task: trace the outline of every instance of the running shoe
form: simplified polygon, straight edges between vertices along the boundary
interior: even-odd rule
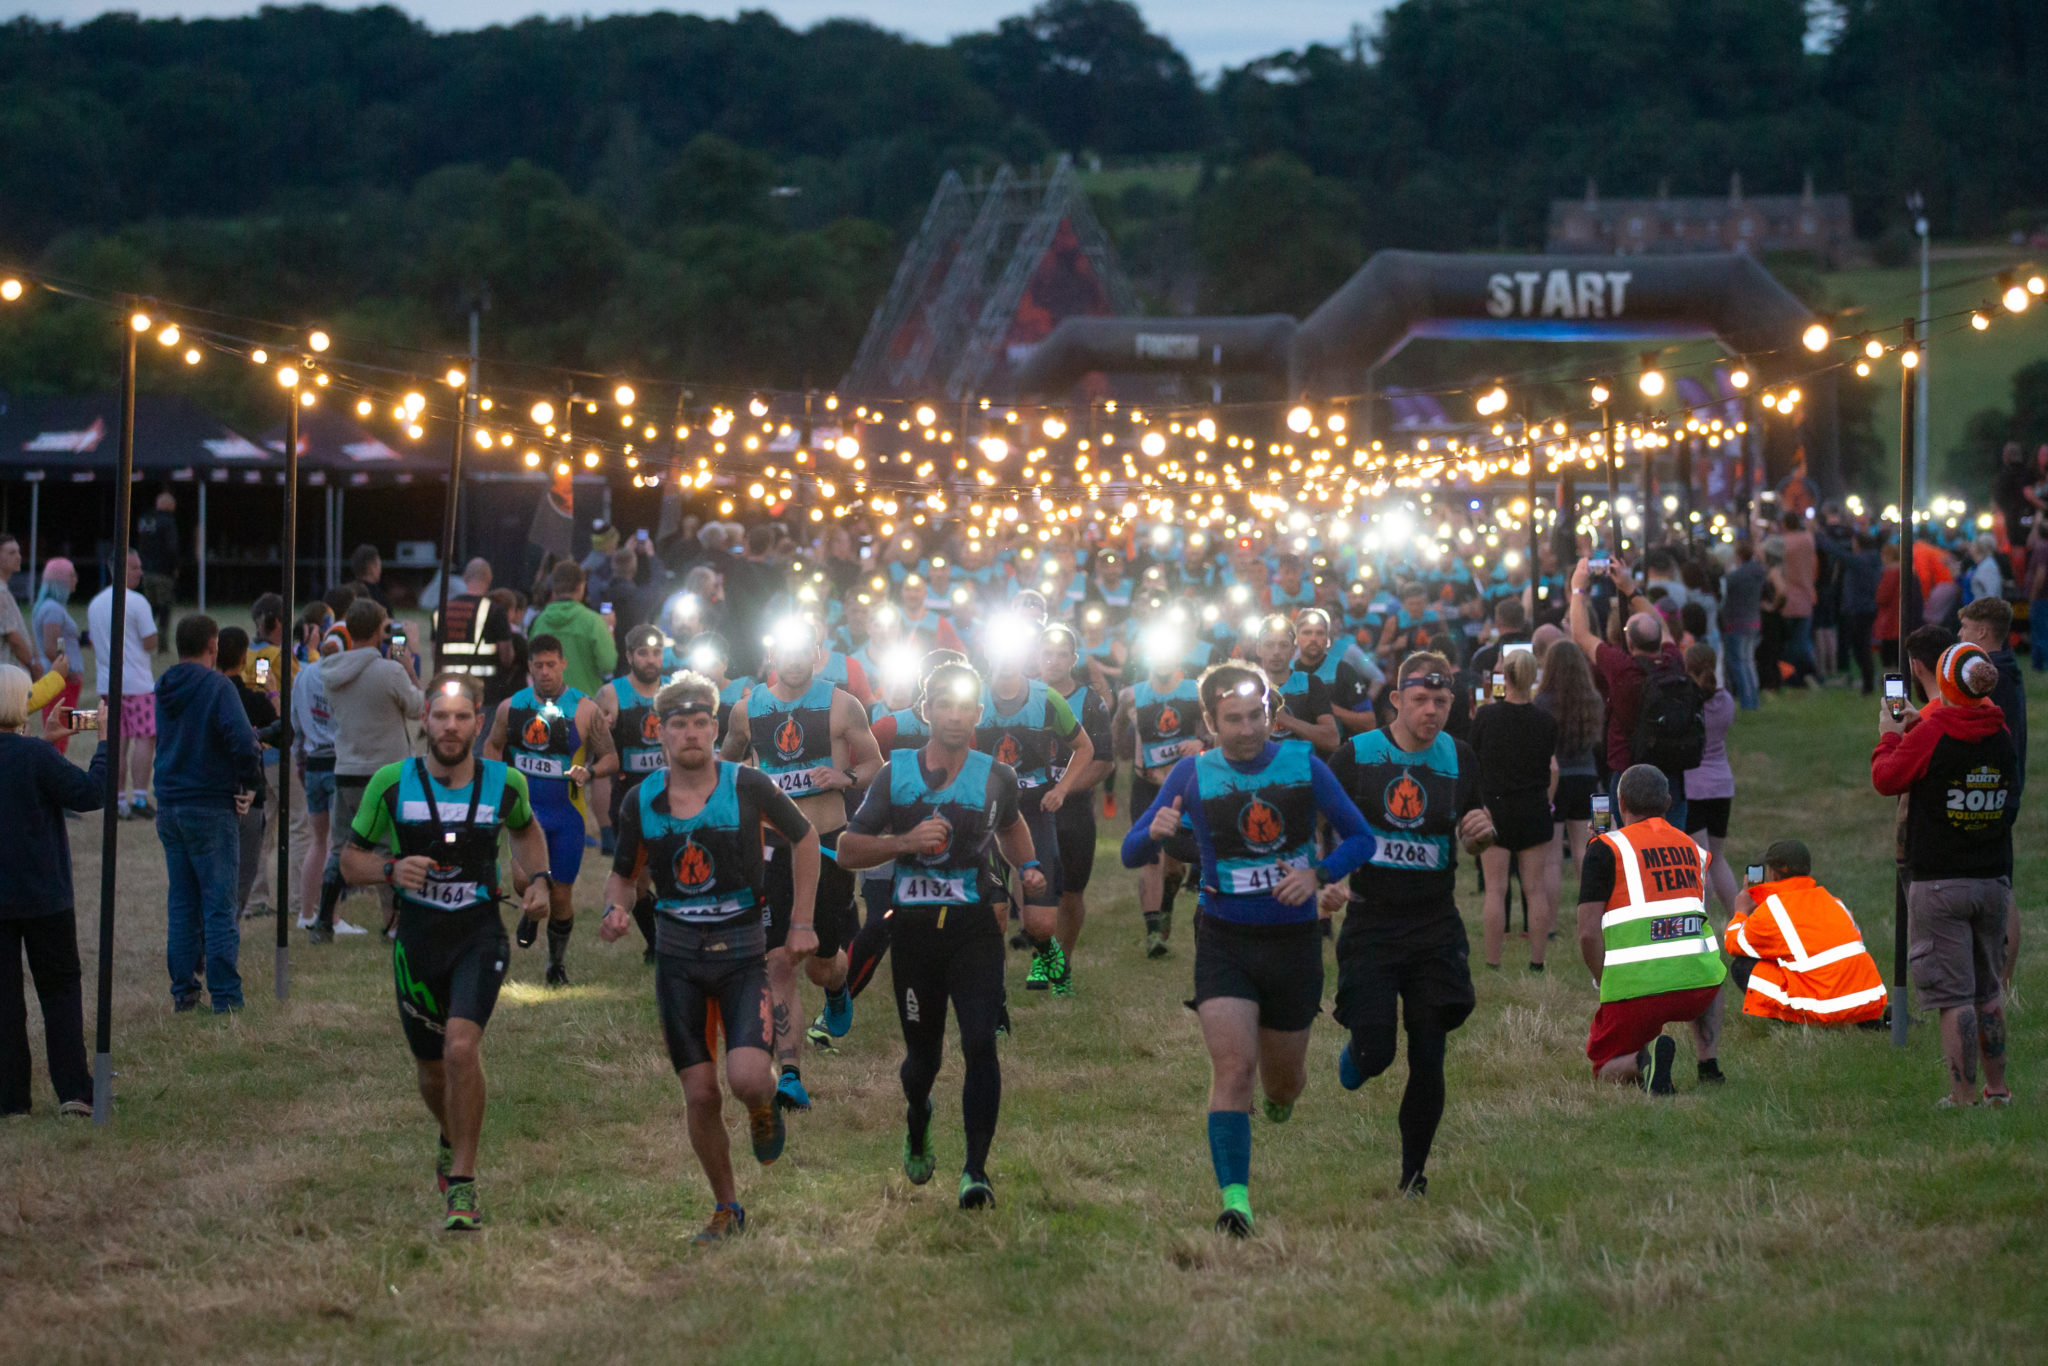
[[[995,1196],[991,1184],[986,1177],[977,1178],[970,1173],[963,1171],[960,1183],[958,1200],[959,1208],[966,1210],[992,1209],[995,1204]]]
[[[1050,939],[1045,944],[1043,954],[1047,967],[1047,984],[1056,989],[1063,985],[1070,976],[1070,967],[1063,948],[1057,939]]]
[[[834,1051],[832,1035],[827,1027],[825,1012],[821,1012],[806,1030],[806,1041],[816,1048],[827,1051]]]
[[[1226,1208],[1215,1221],[1215,1227],[1218,1232],[1237,1240],[1248,1239],[1251,1235],[1253,1226],[1251,1217],[1248,1213]]]
[[[1355,1091],[1361,1088],[1367,1079],[1363,1068],[1356,1056],[1348,1039],[1340,1048],[1338,1060],[1338,1072],[1340,1084],[1348,1091]]]
[[[1266,1096],[1262,1103],[1264,1113],[1269,1122],[1276,1124],[1284,1124],[1290,1119],[1294,1110],[1294,1102],[1280,1103]]]
[[[692,1239],[696,1244],[705,1245],[719,1244],[745,1232],[745,1217],[743,1209],[738,1204],[717,1206],[706,1226]]]
[[[1166,939],[1156,930],[1149,930],[1146,937],[1146,956],[1151,959],[1160,959],[1168,955],[1169,949]]]
[[[356,926],[342,918],[337,917],[334,922],[332,931],[335,936],[354,936],[367,934],[367,930]]]
[[[562,988],[569,986],[569,979],[564,965],[560,963],[551,963],[546,970],[545,983],[549,988]]]
[[[1051,977],[1050,963],[1047,950],[1051,945],[1040,946],[1034,954],[1032,964],[1025,982],[1025,990],[1030,991],[1043,991],[1049,988]]]
[[[1052,994],[1057,997],[1069,997],[1075,993],[1070,962],[1065,971],[1051,983]]]
[[[129,814],[135,820],[153,820],[156,815],[156,809],[147,798],[138,796],[130,803]]]
[[[791,1110],[808,1112],[811,1107],[811,1102],[798,1074],[791,1072],[784,1072],[778,1081],[774,1103],[777,1110]]]
[[[1428,1184],[1426,1174],[1416,1173],[1402,1181],[1400,1188],[1402,1196],[1406,1199],[1414,1200],[1426,1198]]]
[[[1163,941],[1170,941],[1173,927],[1173,909],[1169,906],[1161,910],[1160,917],[1160,936]]]
[[[934,1175],[936,1163],[935,1151],[930,1134],[931,1101],[927,1100],[925,1108],[926,1118],[926,1135],[923,1152],[915,1150],[910,1133],[906,1130],[903,1151],[903,1171],[912,1184],[921,1186],[929,1182]]]
[[[1676,1046],[1675,1040],[1667,1035],[1659,1035],[1653,1042],[1651,1051],[1652,1059],[1650,1069],[1646,1079],[1646,1088],[1650,1094],[1665,1096],[1675,1095],[1672,1070]]]
[[[1936,1103],[1935,1107],[1939,1110],[1946,1110],[1964,1108],[1976,1108],[1985,1102],[1975,1100],[1964,1103],[1959,1103],[1950,1095],[1944,1095]]]
[[[444,1230],[452,1232],[473,1232],[479,1230],[483,1222],[475,1182],[469,1181],[451,1185],[446,1192]]]
[[[2009,1089],[1993,1091],[1987,1084],[1983,1093],[1983,1103],[1993,1108],[2006,1108],[2012,1105],[2013,1099],[2012,1093]]]
[[[843,987],[836,993],[826,992],[825,1007],[820,1017],[832,1038],[843,1038],[849,1033],[853,1022],[853,1002],[851,993]]]
[[[758,1163],[763,1166],[770,1165],[781,1156],[786,1142],[786,1127],[779,1104],[771,1103],[749,1113],[749,1118],[753,1151]]]
[[[446,1142],[437,1144],[436,1172],[437,1188],[444,1196],[449,1189],[453,1163],[452,1149]]]
[[[522,949],[533,947],[539,931],[539,922],[532,918],[522,914],[515,929],[515,943]]]
[[[60,1119],[91,1119],[93,1114],[92,1103],[73,1099],[61,1102],[57,1112]]]
[[[999,1004],[998,1018],[995,1031],[998,1036],[1006,1038],[1011,1035],[1011,1023],[1006,1000]]]

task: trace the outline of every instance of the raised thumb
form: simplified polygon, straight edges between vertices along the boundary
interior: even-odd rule
[[[1172,809],[1178,813],[1182,808],[1182,798],[1176,797],[1172,803]]]

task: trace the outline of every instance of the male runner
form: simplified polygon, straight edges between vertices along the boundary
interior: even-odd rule
[[[1322,608],[1313,607],[1302,610],[1294,620],[1295,657],[1290,672],[1299,672],[1323,684],[1331,711],[1344,735],[1374,729],[1377,721],[1371,708],[1368,681],[1358,668],[1332,651],[1332,630],[1329,614]]]
[[[1339,742],[1338,723],[1331,710],[1327,691],[1320,679],[1293,666],[1295,636],[1294,625],[1284,616],[1274,612],[1262,619],[1256,643],[1256,658],[1267,677],[1275,682],[1276,704],[1273,714],[1273,729],[1284,737],[1310,741],[1319,753],[1333,753]]]
[[[772,636],[773,683],[758,684],[732,709],[722,750],[724,759],[737,763],[752,749],[760,768],[812,823],[825,850],[832,851],[846,822],[845,788],[868,783],[882,764],[862,705],[849,693],[816,676],[823,652],[815,623],[790,617],[776,627]],[[852,999],[846,989],[847,961],[843,951],[856,933],[853,878],[829,852],[818,881],[815,926],[819,943],[804,963],[812,982],[825,990],[825,1021],[830,1038],[844,1037],[852,1025]],[[811,1103],[800,1075],[800,993],[794,956],[770,953],[768,972],[773,999],[774,1043],[781,1066],[777,1104],[806,1111]],[[770,830],[764,852],[764,883],[770,915],[767,948],[782,949],[789,929],[794,893],[786,842]]]
[[[611,735],[594,700],[565,685],[563,647],[556,637],[543,633],[528,642],[529,685],[499,705],[485,748],[486,758],[505,761],[527,777],[532,808],[548,840],[550,878],[546,983],[553,988],[568,985],[564,959],[574,920],[573,893],[585,846],[583,789],[593,777],[605,777],[617,770]],[[528,913],[519,920],[514,939],[520,948],[531,947],[537,935],[539,922]]]
[[[1399,1112],[1402,1147],[1400,1190],[1415,1197],[1426,1193],[1424,1169],[1444,1107],[1444,1061],[1448,1034],[1462,1024],[1475,1005],[1467,934],[1455,902],[1456,843],[1473,854],[1493,843],[1493,825],[1479,797],[1476,760],[1467,744],[1444,732],[1457,685],[1455,671],[1443,656],[1422,651],[1400,662],[1391,695],[1394,716],[1390,726],[1351,737],[1332,768],[1365,817],[1376,842],[1371,857],[1351,878],[1349,896],[1341,886],[1324,892],[1324,909],[1331,912],[1355,898],[1337,939],[1338,981],[1334,1018],[1351,1033],[1339,1056],[1339,1079],[1353,1091],[1391,1066],[1397,1047],[1397,1006],[1408,1036],[1409,1075]]]
[[[1063,887],[1054,824],[1060,810],[1093,760],[1093,745],[1060,692],[1026,675],[1026,664],[1038,664],[1037,636],[1020,631],[1003,633],[990,644],[994,660],[974,745],[1016,773],[1020,809],[1043,867],[1040,894],[1021,896],[1024,934],[1035,943],[1033,963],[1025,983],[1027,991],[1052,989],[1058,996],[1072,993],[1071,970],[1057,932],[1058,900]],[[1056,780],[1050,771],[1057,747],[1069,746],[1075,759]]]
[[[1178,631],[1162,624],[1149,629],[1141,644],[1148,676],[1120,692],[1112,721],[1112,741],[1116,757],[1132,761],[1130,804],[1133,826],[1157,796],[1161,784],[1178,760],[1202,753],[1208,738],[1196,683],[1184,676],[1180,667],[1183,645]],[[1158,859],[1141,867],[1139,901],[1145,924],[1148,958],[1163,958],[1168,951],[1174,901],[1185,873],[1184,844],[1173,849],[1162,848]]]
[[[1306,1083],[1305,1063],[1311,1023],[1320,1012],[1323,972],[1317,890],[1358,867],[1373,852],[1373,837],[1336,778],[1304,742],[1272,739],[1268,679],[1257,669],[1227,663],[1206,671],[1200,684],[1201,706],[1218,747],[1175,765],[1160,793],[1123,840],[1122,860],[1127,867],[1144,866],[1187,824],[1199,846],[1201,867],[1193,1000],[1213,1066],[1207,1123],[1212,1162],[1225,1207],[1215,1226],[1232,1237],[1246,1238],[1254,1227],[1248,1192],[1254,1079],[1263,1083],[1265,1115],[1274,1123],[1286,1122]],[[1318,813],[1328,818],[1343,840],[1325,860],[1315,861]]]
[[[917,707],[920,669],[927,672],[941,662],[965,662],[964,656],[952,651],[938,651],[922,660],[907,654],[907,647],[897,645],[882,670],[884,694],[870,709],[871,727],[879,750],[885,758],[900,751],[920,749],[929,739],[929,729]],[[848,950],[847,991],[856,999],[866,988],[890,947],[888,912],[892,894],[893,866],[885,864],[863,871],[860,880],[866,915]],[[806,1033],[813,1046],[830,1047],[831,1038],[821,1013]]]
[[[656,913],[656,999],[669,1056],[684,1087],[689,1140],[714,1194],[715,1212],[695,1241],[712,1244],[745,1230],[745,1212],[738,1203],[715,1060],[718,1033],[725,1034],[727,1084],[749,1114],[754,1156],[765,1167],[781,1154],[785,1137],[770,1054],[773,1026],[767,967],[767,934],[757,890],[763,884],[761,829],[764,821],[784,837],[794,902],[782,957],[795,957],[816,948],[812,914],[820,867],[818,835],[796,805],[762,772],[715,759],[717,690],[710,679],[686,671],[659,691],[652,705],[665,766],[639,785],[620,814],[618,850],[606,886],[607,912],[599,932],[607,943],[624,936],[630,922],[628,906],[646,876],[653,877]]]
[[[480,1048],[509,960],[509,945],[497,905],[499,831],[510,831],[515,873],[526,875],[523,908],[528,917],[548,914],[550,900],[549,846],[531,809],[526,778],[497,761],[473,758],[480,721],[481,685],[474,677],[447,671],[430,685],[425,716],[428,754],[386,765],[370,778],[339,861],[348,884],[390,884],[396,908],[394,975],[401,1023],[415,1060],[419,1093],[440,1127],[436,1178],[445,1197],[445,1230],[474,1231],[483,1223],[474,1181],[486,1093]]]
[[[636,626],[626,634],[628,673],[601,687],[595,700],[609,733],[618,759],[619,777],[613,782],[609,807],[606,813],[606,831],[615,833],[621,810],[631,801],[634,787],[664,764],[658,719],[652,706],[661,684],[661,669],[666,643],[665,636],[656,626]],[[649,886],[643,885],[632,904],[632,914],[645,942],[645,961],[654,963],[654,900]]]
[[[930,1136],[931,1092],[941,1066],[947,1003],[953,1004],[965,1067],[961,1100],[967,1152],[957,1199],[962,1210],[993,1207],[994,1196],[986,1165],[1000,1108],[1001,1074],[995,1039],[1003,1004],[1003,907],[990,854],[996,848],[1019,874],[1028,897],[1038,897],[1046,888],[1019,805],[1016,772],[972,745],[983,707],[981,679],[966,663],[948,662],[930,671],[921,688],[919,712],[930,728],[930,740],[920,751],[899,753],[884,765],[840,840],[840,857],[850,869],[893,863],[891,965],[906,1053],[900,1074],[908,1106],[903,1169],[914,1185],[929,1182],[937,1162]]]
[[[1109,708],[1104,693],[1090,684],[1078,683],[1079,643],[1071,628],[1056,623],[1046,628],[1041,637],[1040,678],[1063,697],[1091,746],[1090,756],[1084,764],[1074,746],[1057,741],[1049,771],[1055,781],[1070,780],[1069,791],[1057,810],[1053,824],[1060,876],[1056,935],[1069,964],[1086,917],[1085,893],[1092,876],[1097,838],[1094,791],[1115,769],[1109,725]]]

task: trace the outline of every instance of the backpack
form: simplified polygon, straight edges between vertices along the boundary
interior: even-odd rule
[[[1666,659],[1651,667],[1637,659],[1637,666],[1643,673],[1638,712],[1629,745],[1631,763],[1650,765],[1667,774],[1681,774],[1699,765],[1703,758],[1705,738],[1703,715],[1704,695],[1679,665]]]

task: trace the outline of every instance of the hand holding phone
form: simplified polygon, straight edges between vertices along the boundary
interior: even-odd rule
[[[89,711],[73,708],[68,714],[69,729],[74,733],[91,730],[97,730],[99,726],[97,711]]]
[[[1903,676],[1897,673],[1887,673],[1884,677],[1884,697],[1886,706],[1893,720],[1901,719],[1907,700],[1907,693]]]
[[[1749,864],[1746,870],[1746,886],[1752,886],[1760,885],[1764,880],[1764,865],[1760,863]]]
[[[1591,800],[1592,827],[1595,833],[1606,834],[1612,829],[1611,800],[1606,794],[1595,794]]]

